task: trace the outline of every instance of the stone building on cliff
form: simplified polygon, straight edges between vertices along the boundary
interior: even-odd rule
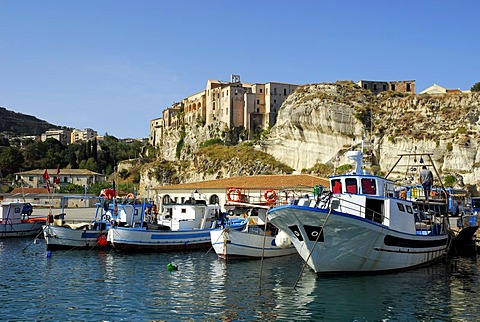
[[[373,93],[376,94],[387,91],[393,91],[406,93],[415,94],[415,80],[397,81],[373,81],[361,80],[356,83],[362,88],[369,90]]]
[[[150,132],[149,143],[155,146],[161,145],[165,132],[171,129],[178,129],[184,124],[193,125],[197,124],[202,126],[214,124],[219,124],[226,129],[243,127],[249,137],[275,124],[278,112],[282,104],[298,85],[273,82],[262,84],[258,83],[254,84],[241,82],[239,75],[232,75],[229,82],[208,79],[206,89],[181,100],[163,111],[162,117],[150,120]]]

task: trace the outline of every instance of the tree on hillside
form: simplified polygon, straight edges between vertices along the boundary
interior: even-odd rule
[[[0,168],[2,172],[3,177],[11,177],[14,173],[19,171],[24,162],[24,158],[22,153],[19,148],[13,147],[6,147],[1,149],[0,156]]]
[[[480,82],[478,82],[474,84],[471,89],[472,92],[479,92],[480,90]]]

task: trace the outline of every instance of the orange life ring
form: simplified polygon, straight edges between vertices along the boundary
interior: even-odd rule
[[[232,188],[228,190],[226,196],[227,196],[227,200],[230,201],[239,202],[241,199],[241,193],[240,189],[234,188]]]
[[[264,197],[268,203],[274,203],[276,201],[277,197],[276,192],[273,190],[269,189],[264,193]]]
[[[135,197],[133,193],[128,193],[130,194],[127,194],[126,198],[129,199],[135,199]]]

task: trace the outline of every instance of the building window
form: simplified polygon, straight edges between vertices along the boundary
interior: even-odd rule
[[[287,96],[287,91],[288,90],[284,89],[284,96]]]
[[[364,89],[368,89],[366,82],[365,84],[364,82],[363,87]]]
[[[374,91],[378,90],[377,89],[377,85],[375,83],[373,86]]]
[[[28,178],[29,181],[33,181],[33,176],[31,176],[29,177]]]
[[[257,113],[260,113],[260,109],[258,107],[257,109]]]
[[[258,98],[257,100],[257,104],[260,104],[260,100]]]
[[[395,92],[396,88],[395,84],[392,84],[391,86],[393,92],[394,90]]]
[[[408,83],[407,82],[406,87],[407,92],[410,92],[411,90],[411,85],[412,84]]]
[[[214,194],[209,198],[210,204],[220,204],[220,198],[215,194]]]
[[[260,88],[259,91],[259,93],[262,93],[263,89]]]
[[[238,94],[238,90],[236,88],[235,90],[235,95],[237,95]]]
[[[386,91],[387,89],[387,87],[384,83],[383,87],[383,91]]]

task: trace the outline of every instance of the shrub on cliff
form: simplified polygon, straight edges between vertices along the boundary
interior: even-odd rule
[[[480,82],[478,82],[474,84],[471,89],[471,92],[480,92]]]

